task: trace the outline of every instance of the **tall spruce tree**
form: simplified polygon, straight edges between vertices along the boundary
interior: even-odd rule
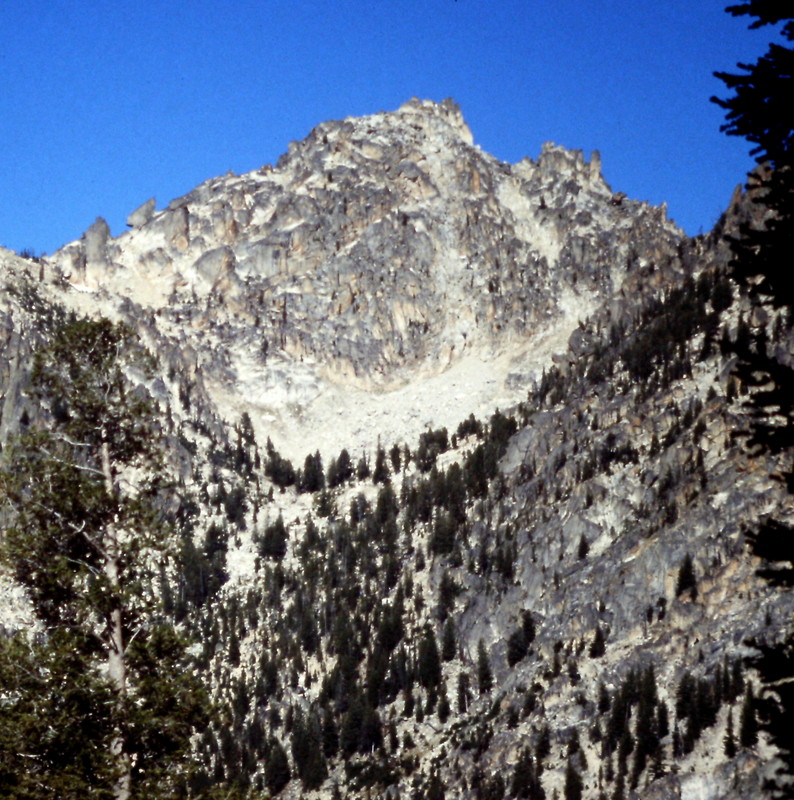
[[[3,718],[0,740],[0,795],[30,798],[69,797],[106,798],[168,797],[179,791],[179,763],[202,709],[201,694],[184,667],[184,645],[162,617],[154,588],[168,551],[161,510],[164,492],[159,476],[160,450],[153,403],[143,387],[132,389],[127,375],[136,374],[142,384],[153,365],[128,328],[102,320],[71,319],[57,326],[48,345],[35,353],[29,394],[39,405],[38,421],[6,449],[0,477],[0,498],[9,518],[0,553],[5,564],[26,590],[44,633],[40,642],[14,645],[29,648],[35,672],[24,677],[24,663],[2,659],[0,690],[13,713]],[[44,715],[51,706],[60,710],[50,716],[42,738],[29,713]],[[13,760],[13,748],[28,754],[22,776]],[[64,741],[66,758],[45,747],[46,741]]]
[[[794,105],[790,102],[794,85],[794,16],[789,4],[764,0],[746,0],[727,9],[734,16],[749,16],[751,29],[778,25],[781,40],[770,43],[767,52],[752,64],[739,64],[740,74],[715,73],[733,93],[726,99],[713,98],[726,112],[725,133],[745,138],[754,146],[751,152],[762,167],[750,174],[749,186],[756,209],[731,242],[734,256],[731,265],[732,277],[745,289],[756,306],[766,313],[776,314],[789,330],[794,316],[794,294],[791,287],[791,255],[794,250]],[[737,373],[749,390],[748,408],[751,418],[745,441],[751,455],[768,454],[778,458],[780,474],[790,493],[794,493],[794,363],[767,342],[766,328],[762,326],[736,343]],[[758,656],[751,661],[763,680],[758,701],[762,725],[778,746],[784,766],[772,789],[777,797],[791,796],[789,782],[794,774],[794,751],[789,725],[794,705],[794,636],[790,633],[779,642],[757,642]],[[752,549],[768,563],[761,573],[773,584],[788,589],[794,585],[794,527],[772,518],[747,533]],[[754,723],[754,713],[742,711],[750,726]]]

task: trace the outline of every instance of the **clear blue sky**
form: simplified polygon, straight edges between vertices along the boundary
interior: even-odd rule
[[[723,112],[708,101],[713,93],[726,94],[711,72],[756,59],[773,36],[772,30],[747,31],[747,21],[726,15],[722,1],[665,0],[649,3],[603,0],[243,0],[228,4],[214,0],[2,0],[0,14],[0,245],[50,252],[80,235],[99,214],[107,219],[115,236],[124,230],[127,213],[154,194],[160,207],[206,179],[230,170],[240,173],[275,161],[288,145],[322,121],[394,109],[413,96],[441,101],[450,95],[458,102],[479,146],[505,161],[538,156],[542,142],[551,140],[570,148],[601,151],[605,177],[614,190],[657,204],[667,200],[670,214],[691,235],[710,228],[751,165],[748,143],[719,133]]]

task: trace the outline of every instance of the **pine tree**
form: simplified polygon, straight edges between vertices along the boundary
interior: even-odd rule
[[[98,675],[84,672],[83,658],[70,635],[56,630],[45,647],[37,646],[21,634],[0,641],[0,686],[2,690],[2,717],[0,721],[0,796],[25,800],[59,800],[63,798],[111,798],[115,763],[111,750],[113,735],[112,713],[114,698],[112,687]]]
[[[448,617],[444,625],[442,636],[442,651],[441,653],[443,661],[448,662],[454,660],[456,653],[456,642],[455,625],[452,617]]]
[[[270,749],[265,765],[265,782],[272,796],[276,796],[284,789],[291,779],[291,774],[288,760],[286,752],[280,742],[275,738],[271,740]]]
[[[157,587],[161,563],[173,557],[175,548],[161,519],[166,496],[160,481],[160,436],[154,421],[154,405],[144,388],[130,389],[126,373],[150,374],[153,364],[128,328],[102,320],[69,319],[53,331],[51,341],[34,355],[30,394],[39,404],[39,421],[5,450],[0,482],[3,504],[11,518],[3,543],[2,558],[28,592],[35,613],[49,634],[37,648],[37,660],[53,659],[54,669],[43,676],[49,691],[70,697],[95,694],[97,723],[79,740],[83,757],[102,763],[82,790],[85,797],[113,795],[123,800],[156,784],[162,792],[178,778],[180,760],[188,746],[193,726],[200,718],[201,694],[184,667],[184,645],[165,621],[150,621],[162,613],[157,596],[142,587]],[[59,713],[51,721],[59,736],[79,722],[81,711],[76,708],[77,721]],[[63,776],[50,775],[53,782],[74,779],[75,769],[64,765]],[[27,762],[31,774],[48,763],[44,756],[40,764]],[[2,681],[15,679],[5,670]],[[25,705],[23,692],[14,699]],[[1,780],[14,781],[7,773]]]
[[[771,43],[766,53],[752,64],[739,64],[742,74],[716,73],[734,93],[725,100],[713,98],[727,113],[723,131],[746,139],[755,146],[751,152],[762,166],[750,175],[749,187],[757,211],[740,228],[740,235],[730,240],[734,255],[731,265],[732,276],[748,292],[754,303],[768,313],[770,308],[790,327],[794,308],[794,294],[791,289],[790,265],[794,242],[794,120],[790,99],[794,82],[793,64],[794,18],[788,5],[758,0],[746,0],[727,9],[732,15],[752,18],[751,28],[782,25],[781,34],[788,44]],[[794,493],[794,471],[791,460],[794,444],[794,370],[767,342],[763,325],[759,331],[733,346],[739,360],[735,372],[750,390],[747,407],[751,415],[745,446],[752,451],[787,456],[788,462],[781,472],[790,493]],[[765,729],[778,747],[785,766],[771,788],[777,797],[790,796],[789,782],[794,774],[794,753],[790,722],[794,705],[794,637],[790,632],[781,642],[755,642],[759,655],[750,660],[762,679],[761,696]],[[754,553],[767,561],[760,573],[774,586],[794,586],[794,526],[771,518],[747,536]],[[755,740],[756,716],[746,696],[740,726],[740,739]]]
[[[417,670],[419,683],[426,689],[433,689],[438,686],[441,680],[441,662],[435,636],[432,630],[427,626],[419,646]]]
[[[754,747],[757,742],[758,736],[758,725],[754,706],[755,704],[752,689],[748,682],[741,710],[740,725],[740,745],[747,748]]]
[[[564,791],[565,800],[581,800],[583,791],[583,782],[581,776],[573,763],[572,758],[569,757],[566,765]]]
[[[510,786],[510,796],[518,798],[528,798],[532,797],[532,792],[535,782],[535,777],[531,754],[528,748],[524,747],[521,752],[516,762]]]
[[[378,484],[387,483],[390,479],[390,474],[385,451],[380,445],[377,450],[375,467],[372,475],[373,483]]]
[[[493,676],[488,655],[483,641],[481,638],[478,643],[477,658],[477,668],[478,688],[480,694],[485,694],[491,691],[493,684]]]
[[[279,513],[277,519],[271,524],[267,526],[259,542],[259,552],[261,556],[272,559],[279,560],[286,556],[287,549],[288,533],[281,514]]]
[[[605,654],[605,640],[602,628],[599,624],[596,630],[593,641],[590,646],[588,653],[591,658],[599,658]]]
[[[772,212],[761,227],[747,224],[740,231],[741,237],[733,242],[736,257],[732,265],[734,276],[748,287],[752,295],[770,298],[775,305],[792,305],[792,296],[787,258],[794,249],[794,233],[790,224],[794,215],[794,178],[790,172],[794,163],[794,115],[790,102],[794,81],[791,65],[794,58],[794,48],[771,42],[766,54],[750,65],[739,64],[744,74],[714,73],[735,93],[727,99],[711,98],[728,113],[721,129],[729,135],[744,137],[754,146],[751,152],[759,164],[767,164],[770,168],[750,177],[760,191],[759,201]],[[788,42],[794,41],[794,17],[785,4],[770,3],[766,0],[745,0],[727,9],[733,16],[752,16],[751,29],[783,23],[782,34]]]
[[[725,733],[723,741],[725,755],[730,759],[734,758],[737,751],[734,733],[733,710],[729,709]]]
[[[685,591],[690,591],[694,600],[697,596],[697,585],[692,556],[687,553],[679,570],[676,586],[676,595],[680,597]]]

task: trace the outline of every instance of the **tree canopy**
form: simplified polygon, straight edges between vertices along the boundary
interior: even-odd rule
[[[8,714],[0,742],[0,788],[20,798],[73,797],[102,798],[167,797],[178,788],[180,757],[185,754],[194,725],[202,715],[203,699],[197,683],[185,669],[185,645],[162,616],[154,589],[160,571],[173,554],[163,511],[167,494],[161,479],[161,450],[153,400],[144,386],[152,375],[152,362],[129,328],[105,320],[71,319],[55,327],[48,345],[35,352],[29,394],[38,405],[31,428],[6,447],[0,478],[0,499],[9,517],[0,556],[28,594],[43,634],[31,643],[18,634],[0,658],[0,687]],[[31,754],[22,765],[13,760],[19,751]],[[63,741],[66,746],[47,749],[46,741]],[[50,701],[59,708],[57,713],[47,713]],[[25,678],[25,662],[35,667]]]

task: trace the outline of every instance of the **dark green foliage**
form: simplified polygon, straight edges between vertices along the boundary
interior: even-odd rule
[[[599,658],[605,654],[606,645],[605,644],[605,638],[601,626],[599,625],[596,630],[594,637],[589,649],[588,653],[591,658]]]
[[[605,714],[610,709],[610,699],[609,694],[603,682],[599,682],[597,706],[599,714]]]
[[[447,697],[446,691],[442,691],[441,694],[438,705],[437,713],[439,721],[443,724],[447,721],[451,712],[449,701]]]
[[[427,689],[434,689],[440,684],[442,671],[440,658],[435,636],[432,630],[428,627],[425,631],[419,646],[417,669],[417,676],[420,684]]]
[[[442,636],[442,646],[441,653],[443,661],[448,662],[453,660],[456,655],[456,642],[455,625],[452,617],[448,617],[444,625]]]
[[[390,479],[390,475],[385,450],[379,446],[377,450],[375,466],[372,477],[375,484],[380,484],[388,482]]]
[[[424,800],[445,800],[446,794],[445,794],[443,782],[435,770],[431,775],[426,789],[424,795]]]
[[[434,523],[430,539],[428,544],[430,552],[436,555],[447,555],[451,553],[455,545],[456,527],[452,518],[446,512],[442,511],[437,514]]]
[[[221,531],[215,525],[211,525],[203,548],[197,549],[190,537],[183,540],[179,557],[180,573],[175,612],[176,619],[182,619],[187,612],[189,606],[196,608],[202,607],[208,599],[213,597],[228,578],[226,571],[226,546],[220,546],[221,540],[225,539],[225,533],[220,533],[216,538],[216,531]]]
[[[112,713],[114,698],[112,687],[98,676],[85,671],[81,651],[85,645],[68,632],[57,632],[46,648],[34,646],[22,635],[0,640],[0,684],[3,700],[2,721],[0,725],[0,796],[22,800],[78,800],[83,797],[98,800],[112,799],[117,772],[109,748],[113,736]]]
[[[461,589],[457,582],[452,577],[447,570],[443,571],[439,585],[438,614],[438,618],[442,621],[446,620],[449,613],[454,606],[455,600]]]
[[[680,596],[686,592],[690,592],[693,599],[697,598],[697,581],[694,569],[692,556],[687,553],[679,570],[676,585],[676,595]]]
[[[794,672],[794,638],[790,636],[781,642],[769,645],[756,643],[758,654],[751,659],[751,665],[757,669],[762,680],[762,687],[759,697],[743,704],[741,724],[743,730],[746,715],[748,729],[747,736],[748,740],[752,740],[753,722],[767,732],[776,746],[780,748],[780,755],[786,767],[779,774],[790,776],[794,771],[794,745],[791,734],[792,709],[794,709],[794,681],[790,680]],[[774,788],[776,796],[785,798],[787,790],[785,780],[781,780],[780,784]],[[745,716],[744,709],[745,704],[750,706]],[[751,713],[754,707],[758,714]]]
[[[755,699],[749,682],[747,685],[741,710],[739,738],[741,746],[747,748],[754,747],[758,739],[758,724],[755,709]]]
[[[534,622],[529,611],[522,611],[522,626],[511,633],[507,642],[507,661],[509,666],[512,667],[525,658],[529,651],[529,648],[535,637],[535,629]]]
[[[759,201],[773,212],[761,229],[746,224],[741,230],[741,238],[733,242],[736,257],[732,265],[735,277],[747,285],[752,295],[771,298],[777,305],[790,304],[792,300],[787,257],[792,251],[794,236],[790,222],[794,216],[794,180],[792,176],[794,137],[794,115],[790,101],[794,84],[794,50],[782,44],[771,43],[765,55],[752,64],[740,64],[741,74],[715,73],[733,93],[728,99],[711,99],[726,111],[726,122],[721,129],[730,135],[744,137],[754,146],[751,152],[759,163],[768,164],[771,168],[751,176],[751,181],[761,188]],[[735,16],[747,15],[753,17],[752,28],[783,23],[782,34],[788,42],[794,41],[794,17],[785,5],[758,0],[747,0],[727,9]]]
[[[723,740],[723,747],[725,755],[730,759],[735,757],[737,750],[734,733],[733,710],[729,708],[725,734]]]
[[[62,796],[105,797],[109,785],[119,780],[117,790],[145,794],[156,783],[163,795],[174,789],[183,770],[183,759],[194,726],[201,721],[201,694],[186,668],[185,644],[164,621],[152,623],[163,611],[143,587],[157,585],[175,556],[176,543],[162,513],[168,499],[159,479],[161,439],[151,398],[142,387],[130,390],[124,371],[151,377],[152,362],[128,328],[108,322],[70,319],[54,330],[50,344],[35,353],[30,393],[39,404],[45,423],[7,447],[0,476],[3,505],[8,516],[1,558],[28,592],[35,614],[47,628],[47,638],[36,646],[36,667],[25,682],[19,682],[12,671],[2,670],[0,681],[13,680],[14,686],[0,685],[0,692],[11,691],[14,709],[23,709],[30,700],[23,693],[39,683],[36,697],[72,698],[84,707],[67,703],[52,713],[44,740],[63,738],[61,747],[72,763],[57,765],[40,752],[42,770],[49,771],[48,784],[61,787]],[[25,738],[32,729],[22,716],[15,729],[3,733]],[[121,477],[134,471],[139,475],[134,490]],[[91,726],[85,726],[86,703],[91,703]],[[7,769],[2,780],[14,782],[13,769]],[[41,748],[42,743],[30,743],[31,752]],[[35,761],[27,769],[35,776]],[[53,668],[39,671],[48,662]]]
[[[272,559],[279,560],[285,556],[287,551],[287,544],[288,532],[280,513],[275,522],[267,526],[259,542],[259,551],[261,556]]]
[[[510,786],[510,796],[518,798],[533,798],[537,796],[537,779],[534,768],[532,757],[529,748],[524,747],[521,751],[514,767],[513,773]]]
[[[281,456],[275,449],[269,438],[266,444],[266,458],[264,470],[266,476],[276,485],[283,489],[290,486],[294,485],[296,481],[296,474],[292,464],[289,460]]]
[[[363,454],[356,467],[356,478],[360,483],[370,478],[371,472],[368,459]]]
[[[583,791],[583,782],[580,774],[574,765],[573,760],[569,757],[566,766],[565,775],[564,794],[565,800],[581,800]]]
[[[379,491],[374,514],[375,519],[379,524],[384,525],[390,520],[395,518],[399,510],[398,501],[391,483],[386,483]]]
[[[241,486],[236,486],[226,494],[224,501],[224,508],[228,521],[234,524],[242,530],[245,526],[245,514],[247,510],[247,506],[245,489]]]
[[[318,450],[314,455],[307,455],[304,462],[304,466],[299,487],[299,491],[312,493],[319,492],[325,488],[325,476],[321,456]]]
[[[481,638],[478,643],[477,656],[477,669],[478,689],[480,694],[485,694],[491,691],[493,684],[493,676],[488,655],[483,641]]]
[[[324,709],[322,713],[321,725],[322,747],[324,756],[328,759],[334,758],[339,750],[339,732],[332,712],[328,709]]]
[[[391,463],[393,472],[396,473],[400,472],[401,468],[401,451],[399,445],[394,444],[389,452],[389,456]]]
[[[631,778],[631,787],[636,788],[640,776],[649,758],[653,758],[657,756],[660,745],[656,713],[656,705],[658,700],[654,669],[650,667],[643,672],[639,693],[635,739],[634,755]]]
[[[475,418],[473,414],[470,414],[468,418],[459,424],[456,433],[458,440],[463,439],[471,435],[482,436],[482,424]]]
[[[470,688],[470,678],[468,673],[463,672],[459,673],[457,689],[457,711],[462,714],[466,712],[471,702],[472,698]]]
[[[536,745],[536,749],[535,753],[536,761],[539,767],[543,764],[544,760],[551,754],[551,745],[550,730],[548,725],[544,724],[540,730]]]
[[[326,479],[329,488],[334,488],[346,483],[352,478],[354,473],[351,458],[347,449],[343,448],[337,459],[331,461],[328,467]]]
[[[402,592],[398,589],[394,603],[384,608],[376,636],[377,645],[387,653],[391,653],[404,636],[404,628],[402,618],[404,611]]]
[[[758,570],[758,574],[763,577],[772,585],[783,587],[789,587],[794,586],[794,527],[788,525],[775,520],[767,520],[747,534],[748,541],[755,555],[765,560],[767,564],[762,568]]]
[[[449,446],[448,433],[446,428],[441,428],[437,430],[428,430],[420,435],[420,443],[414,456],[414,460],[418,469],[422,472],[429,472],[434,465],[438,455],[448,450]]]
[[[724,129],[728,134],[744,137],[754,146],[751,152],[763,166],[750,175],[749,186],[764,222],[747,221],[740,227],[740,235],[730,241],[734,255],[731,265],[732,275],[758,305],[780,309],[790,326],[794,296],[791,289],[790,266],[794,242],[794,160],[792,156],[794,121],[790,98],[794,81],[794,50],[785,44],[771,43],[766,53],[752,64],[740,64],[741,74],[716,73],[733,94],[725,100],[713,98],[727,113]],[[763,328],[752,337],[748,334],[736,341],[734,349],[739,358],[736,373],[750,390],[747,406],[751,414],[745,445],[752,450],[791,454],[794,443],[794,371],[768,346]],[[791,744],[790,720],[794,706],[794,691],[790,688],[794,674],[794,638],[790,635],[775,644],[761,643],[755,663],[765,682],[774,683],[773,691],[762,687],[762,697],[766,696],[764,725],[780,747],[788,778],[794,773],[794,749]],[[763,572],[773,585],[788,587],[794,585],[794,532],[788,525],[770,519],[749,535],[751,546],[762,557],[772,562]],[[786,4],[747,0],[727,9],[735,16],[750,16],[752,28],[782,24],[782,35],[789,44],[794,40],[794,17]],[[753,702],[748,688],[740,723],[740,739],[752,743],[757,735]],[[771,788],[778,797],[789,795],[785,780],[775,779]],[[794,492],[794,473],[789,462],[783,476],[789,492]]]
[[[293,719],[293,725],[291,733],[291,747],[297,775],[300,779],[304,789],[310,790],[318,788],[327,776],[327,768],[324,757],[322,732],[320,720],[314,710],[306,717],[298,710]]]
[[[275,738],[271,740],[268,757],[265,763],[265,779],[267,787],[273,796],[277,795],[284,789],[291,779],[291,774],[288,760],[286,752],[280,742]]]

